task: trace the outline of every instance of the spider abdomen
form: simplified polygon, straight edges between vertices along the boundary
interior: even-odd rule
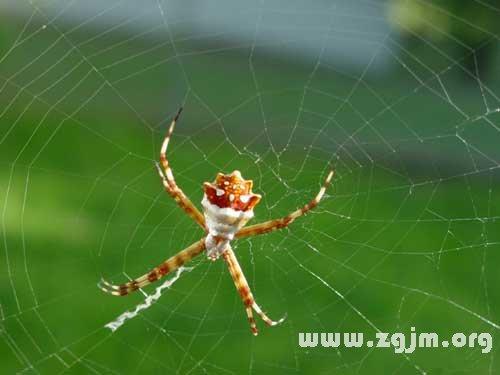
[[[213,183],[206,182],[203,184],[204,194],[202,202],[205,220],[205,227],[208,232],[205,243],[208,257],[215,260],[229,247],[229,242],[233,239],[235,235],[253,216],[253,209],[260,200],[261,196],[252,192],[252,188],[253,184],[252,180],[244,180],[239,171],[236,170],[227,175],[218,173]]]
[[[235,210],[229,207],[222,208],[210,202],[205,195],[202,201],[203,211],[208,232],[206,243],[207,254],[210,258],[217,259],[225,249],[225,248],[234,237],[234,236],[253,216],[253,210],[241,211]]]
[[[244,226],[253,216],[253,210],[242,211],[238,211],[231,208],[230,207],[222,208],[209,202],[209,201],[205,195],[202,201],[202,203],[207,228],[210,234],[231,240],[236,232]]]

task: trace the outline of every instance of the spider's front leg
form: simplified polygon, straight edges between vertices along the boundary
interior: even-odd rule
[[[228,245],[222,255],[228,266],[231,275],[236,287],[245,306],[252,333],[255,335],[259,334],[253,314],[252,309],[256,312],[267,325],[272,326],[282,323],[285,319],[284,317],[277,321],[273,321],[265,314],[257,304],[251,292],[250,288],[237,259],[233,251]]]
[[[309,202],[309,203],[286,216],[281,218],[272,220],[242,228],[234,237],[238,238],[267,233],[278,229],[285,228],[297,218],[305,214],[319,204],[334,174],[333,169],[329,173],[316,197]]]
[[[163,172],[157,163],[158,172],[162,180],[165,189],[174,199],[183,210],[190,216],[206,231],[205,219],[202,214],[185,194],[178,186],[175,181],[172,170],[168,161],[166,154],[169,142],[177,121],[182,111],[182,107],[181,107],[172,121],[169,129],[161,147],[160,156],[160,162],[163,168]]]

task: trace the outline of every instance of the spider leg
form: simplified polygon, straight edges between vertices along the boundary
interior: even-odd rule
[[[129,282],[119,285],[113,285],[103,279],[99,282],[98,287],[105,292],[117,296],[125,296],[154,282],[166,275],[179,268],[205,250],[205,238],[203,238],[177,254],[171,257],[147,273]]]
[[[334,174],[334,170],[331,170],[325,180],[317,195],[309,203],[286,216],[281,218],[272,220],[257,224],[242,228],[236,235],[236,238],[240,238],[255,235],[262,234],[286,227],[296,219],[305,214],[319,204]]]
[[[258,330],[254,319],[252,309],[259,315],[264,322],[270,326],[274,326],[283,322],[285,318],[284,317],[277,321],[274,321],[267,316],[257,304],[251,292],[250,288],[232,248],[228,246],[222,255],[228,266],[231,275],[236,287],[245,306],[252,333],[257,336]]]
[[[185,194],[178,186],[176,183],[166,155],[167,148],[176,123],[182,111],[182,107],[181,107],[172,121],[169,129],[161,147],[160,156],[160,162],[164,170],[163,172],[158,166],[159,174],[162,179],[165,190],[170,194],[182,209],[198,223],[202,228],[206,230],[205,223],[205,219],[202,214]]]

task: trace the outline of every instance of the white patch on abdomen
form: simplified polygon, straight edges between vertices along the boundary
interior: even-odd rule
[[[213,237],[217,236],[231,242],[234,236],[254,215],[253,210],[241,211],[235,210],[229,207],[225,208],[221,208],[213,204],[207,199],[206,195],[204,195],[202,203],[206,224],[209,234],[205,242],[206,242],[207,252],[213,256],[215,251],[218,253],[224,250],[224,247],[227,243],[222,246],[216,246],[216,244]]]
[[[229,207],[225,208],[221,208],[209,202],[205,194],[202,203],[206,224],[210,234],[231,240],[236,232],[244,226],[254,215],[253,210],[241,211],[235,210]]]

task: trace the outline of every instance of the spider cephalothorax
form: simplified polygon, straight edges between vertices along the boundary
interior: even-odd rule
[[[158,171],[165,189],[185,211],[204,230],[205,234],[201,239],[175,255],[169,258],[149,272],[138,278],[121,285],[113,285],[103,280],[99,284],[101,289],[116,296],[123,296],[146,286],[177,269],[206,250],[209,259],[215,260],[222,256],[227,265],[236,287],[243,301],[253,335],[258,333],[252,310],[256,312],[268,325],[273,326],[282,322],[284,318],[277,321],[271,320],[261,309],[255,301],[247,281],[230,244],[231,240],[270,232],[274,230],[286,227],[296,219],[311,210],[320,202],[333,175],[333,171],[330,171],[316,197],[303,207],[297,209],[284,217],[253,225],[243,228],[248,221],[254,216],[253,209],[260,200],[261,196],[252,192],[253,181],[243,179],[239,171],[235,171],[228,175],[219,173],[213,183],[204,182],[203,215],[184,193],[176,183],[166,155],[168,144],[178,118],[182,110],[181,108],[173,120],[161,147],[160,156],[161,167],[157,165]]]

